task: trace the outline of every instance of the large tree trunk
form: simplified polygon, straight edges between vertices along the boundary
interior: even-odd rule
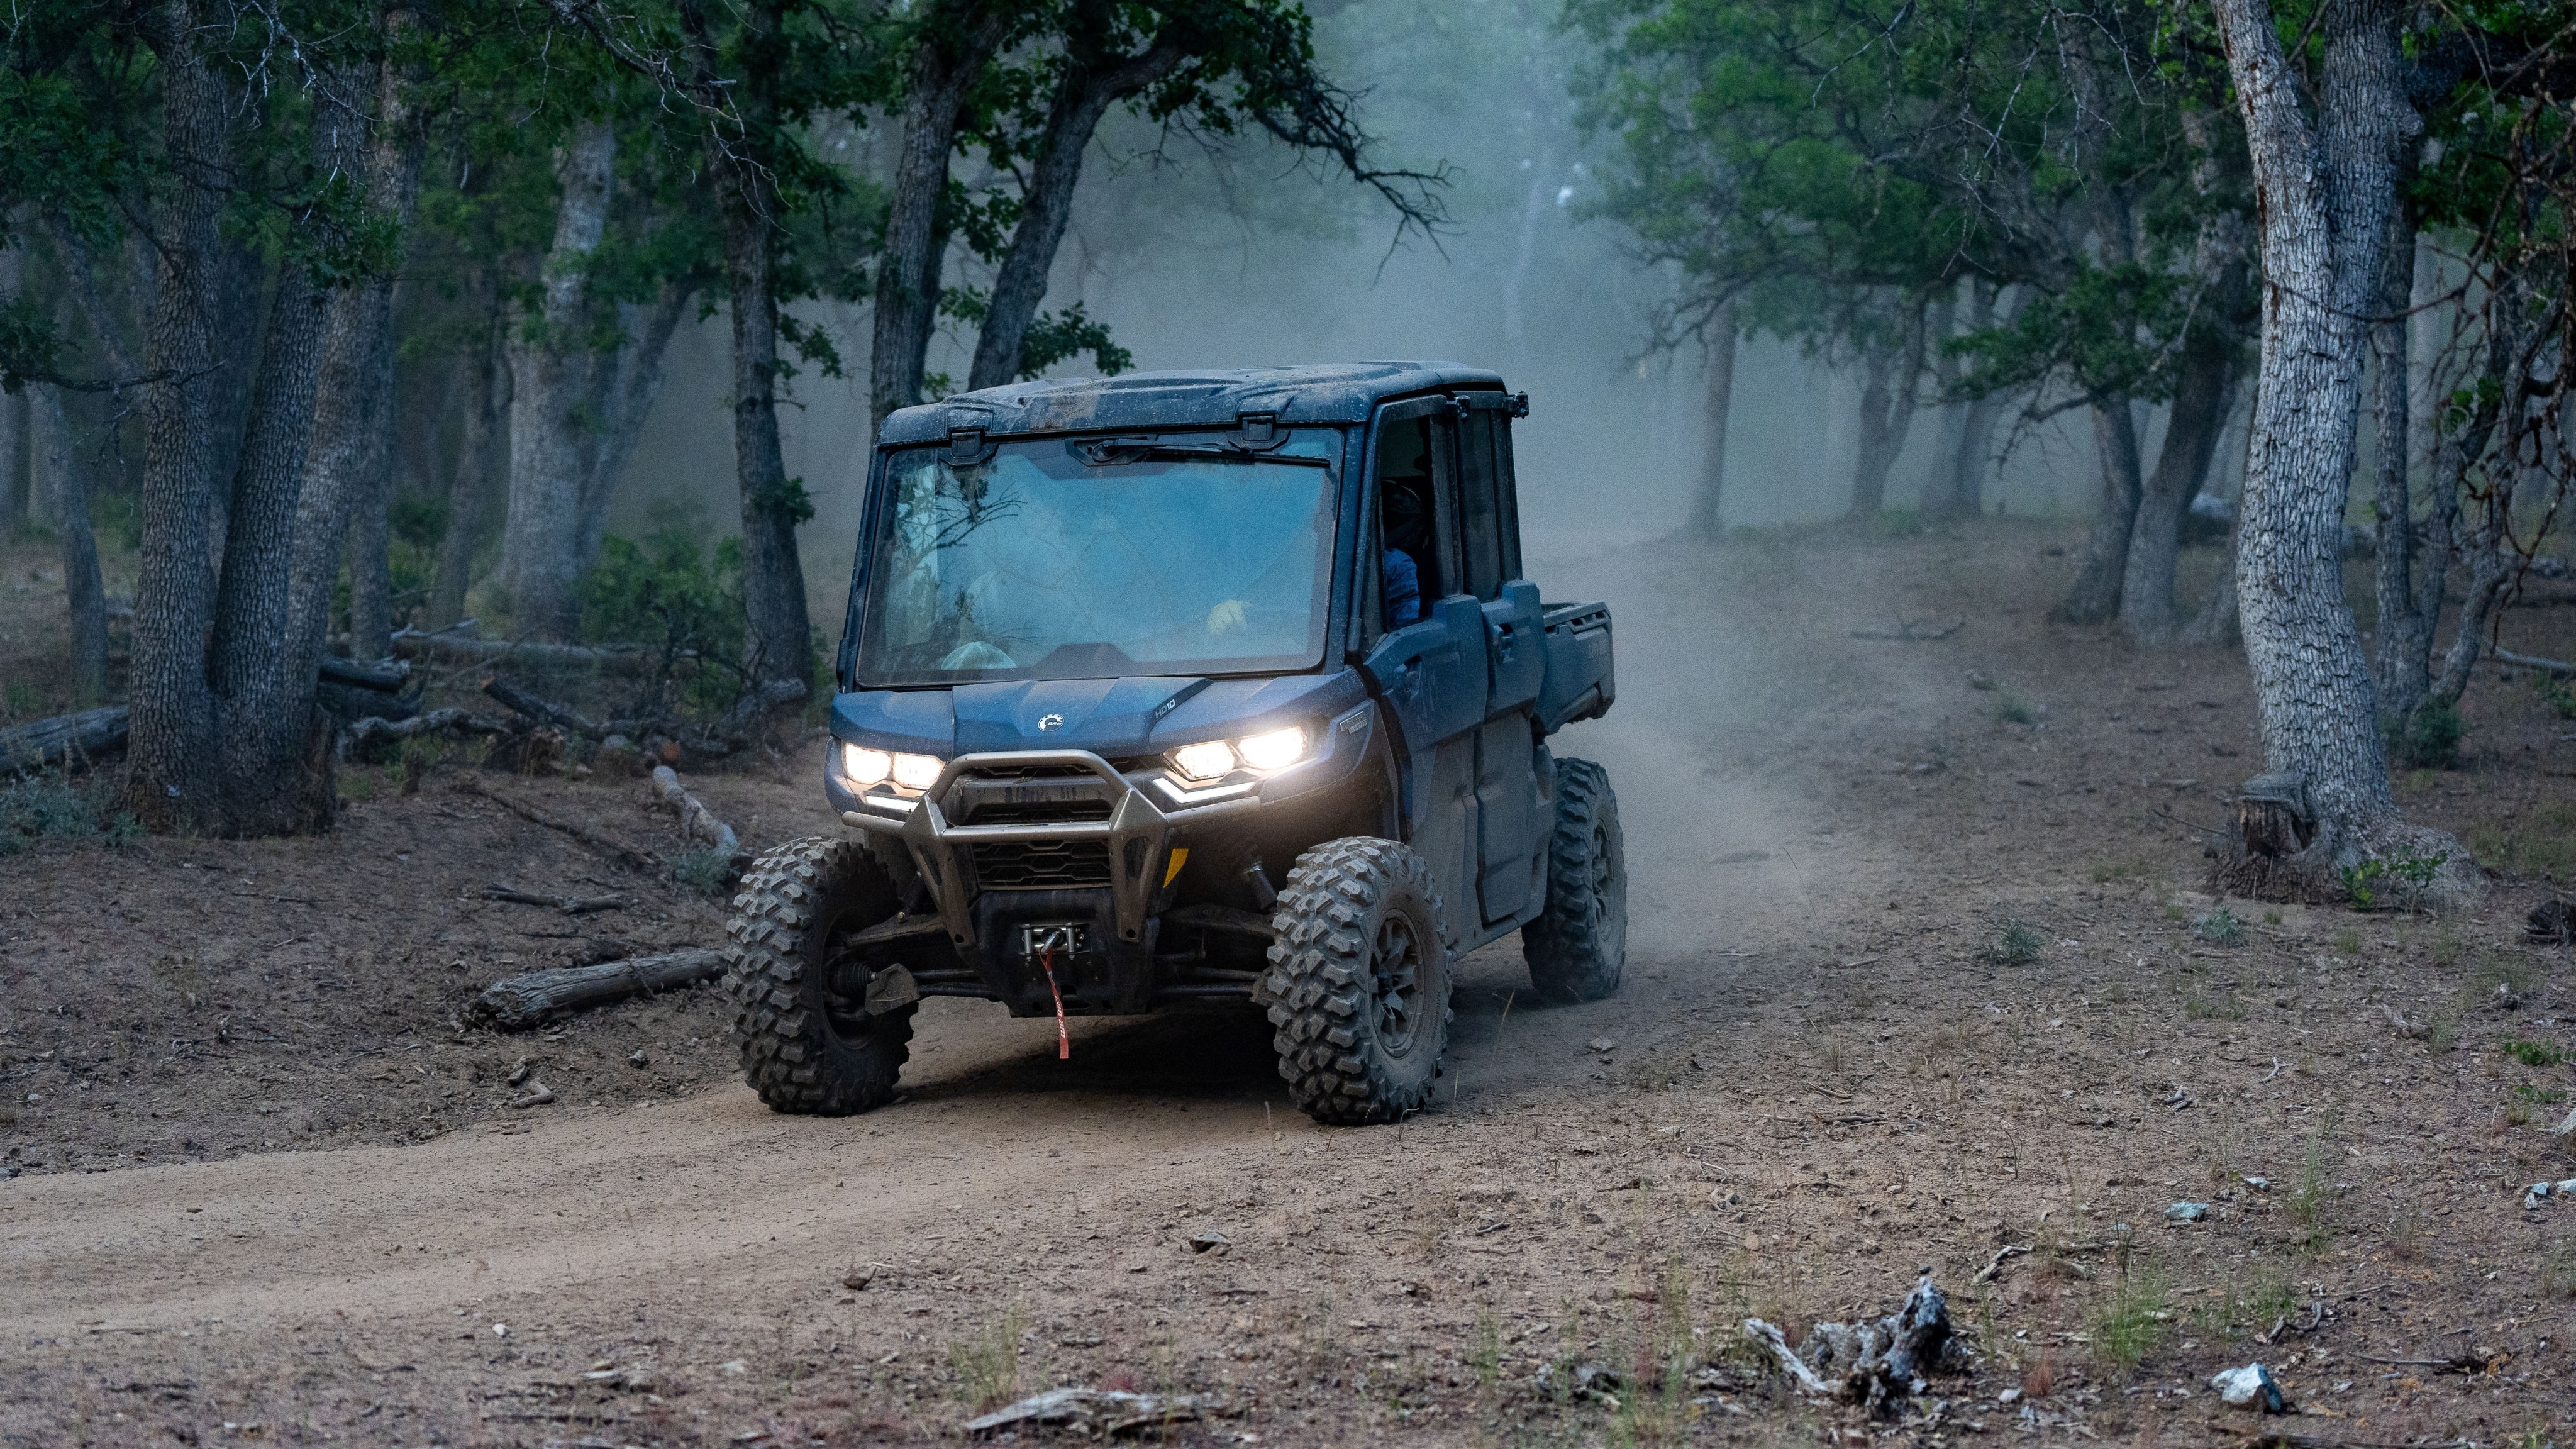
[[[1714,308],[1707,325],[1708,354],[1704,417],[1706,431],[1699,480],[1686,530],[1693,537],[1713,540],[1723,536],[1722,506],[1725,477],[1725,458],[1731,411],[1732,388],[1738,343],[1734,320],[1734,307],[1731,300]]]
[[[2130,402],[2126,397],[2114,397],[2098,402],[2090,409],[2102,484],[2084,559],[2069,594],[2056,609],[2056,617],[2072,624],[2106,624],[2118,615],[2143,484],[2141,462]]]
[[[351,585],[351,655],[374,661],[390,654],[392,630],[388,516],[393,492],[396,380],[393,326],[395,280],[375,275],[336,291],[329,347],[316,405],[316,436],[308,462],[297,564],[299,642],[319,654],[344,531]],[[390,60],[377,65],[371,140],[362,132],[348,157],[364,166],[369,214],[401,234],[410,230],[426,138],[425,119],[405,94],[408,78]],[[407,5],[387,5],[380,21],[388,41],[397,41],[413,22]]]
[[[935,326],[939,273],[947,230],[940,224],[951,154],[963,101],[1008,32],[1010,16],[984,0],[939,0],[921,19],[921,37],[907,68],[903,116],[875,297],[871,357],[872,429],[892,412],[920,401],[927,348]]]
[[[1135,56],[1099,55],[1098,36],[1108,17],[1106,5],[1076,5],[1067,36],[1068,59],[1022,199],[1022,212],[989,300],[970,370],[970,390],[1010,383],[1019,376],[1027,330],[1036,316],[1067,224],[1084,154],[1108,107],[1147,89],[1169,75],[1187,55],[1187,48],[1172,38],[1160,36],[1148,50]]]
[[[2368,316],[2380,292],[2401,148],[2418,124],[2400,96],[2396,10],[2391,0],[2328,0],[2317,19],[2322,48],[2317,122],[2308,116],[2266,0],[2214,0],[2259,187],[2264,294],[2261,371],[2238,534],[2239,602],[2248,661],[2255,680],[2269,776],[2295,782],[2315,832],[2290,868],[2314,882],[2400,838],[2366,657],[2341,585],[2342,518],[2353,469]],[[2450,880],[2462,881],[2461,860],[2453,843]]]
[[[335,809],[326,750],[314,746],[313,651],[302,647],[297,591],[299,526],[310,514],[303,484],[325,354],[336,344],[331,322],[341,288],[323,286],[308,265],[290,259],[278,283],[237,476],[208,655],[221,775],[215,806],[221,835],[289,834],[328,827]],[[314,89],[315,165],[326,174],[363,169],[365,117],[357,74],[326,71]]]
[[[511,329],[508,362],[512,379],[508,503],[498,583],[507,600],[514,633],[546,639],[571,639],[577,630],[580,517],[585,429],[582,417],[596,356],[586,341],[589,260],[602,240],[612,191],[616,137],[606,122],[586,122],[576,128],[558,163],[560,190],[555,235],[544,266],[541,300],[535,327]]]
[[[487,503],[497,484],[507,476],[511,382],[506,360],[507,311],[494,289],[490,296],[490,312],[482,334],[468,341],[463,428],[449,489],[449,507],[428,617],[430,628],[440,628],[462,619],[475,556],[482,541]]]
[[[215,575],[209,559],[214,324],[226,276],[218,223],[231,172],[226,88],[198,50],[201,16],[193,0],[161,0],[142,14],[140,31],[160,62],[163,140],[173,171],[153,217],[160,269],[148,349],[149,371],[164,377],[147,398],[141,570],[137,591],[130,695],[132,710],[123,805],[147,826],[167,830],[192,821],[222,824],[215,793],[214,702],[204,663],[214,620]]]
[[[38,447],[36,459],[57,530],[65,588],[75,708],[94,704],[106,688],[107,636],[102,579],[88,498],[88,471],[79,457],[78,441],[64,408],[60,388],[42,385],[27,389]]]
[[[2402,200],[2391,208],[2389,240],[2370,338],[2376,371],[2375,408],[2376,471],[2373,502],[2377,516],[2373,678],[2383,725],[2406,720],[2423,700],[2430,685],[2430,653],[2441,601],[2439,591],[2431,596],[2432,610],[2422,610],[2416,583],[2416,529],[2409,471],[2412,462],[2410,316],[2417,258],[2412,220]],[[2425,564],[2437,577],[2447,569],[2448,559],[2427,554]]]
[[[1917,386],[1924,356],[1928,302],[1914,301],[1901,344],[1893,354],[1871,348],[1866,354],[1860,412],[1859,443],[1855,461],[1852,502],[1848,516],[1855,520],[1872,518],[1883,510],[1887,479],[1904,445],[1917,404]]]
[[[650,307],[622,306],[621,327],[627,338],[609,365],[599,368],[593,406],[598,422],[591,431],[586,448],[578,534],[579,566],[585,572],[595,561],[603,541],[608,508],[616,482],[632,453],[663,380],[662,364],[669,343],[698,295],[693,281],[667,285]]]
[[[224,341],[224,363],[214,377],[208,399],[208,452],[207,529],[209,566],[218,566],[228,532],[231,501],[229,482],[236,475],[249,421],[264,319],[269,269],[259,252],[228,239],[220,241],[214,276],[211,335]]]
[[[747,620],[746,665],[754,683],[811,679],[813,649],[795,528],[812,512],[799,484],[786,478],[776,408],[779,332],[771,253],[777,201],[767,166],[755,149],[773,140],[777,120],[770,109],[773,77],[754,68],[738,87],[726,87],[718,68],[718,55],[699,0],[683,0],[680,12],[696,86],[708,101],[729,95],[740,125],[709,120],[704,133],[708,164],[716,179],[732,319],[734,437],[743,535],[743,577]],[[753,0],[738,10],[746,57],[766,56],[778,45],[780,15],[776,0]]]
[[[2141,644],[2160,646],[2173,642],[2181,622],[2175,599],[2175,573],[2183,520],[2208,474],[2218,438],[2227,420],[2233,362],[2232,349],[2223,339],[2196,339],[2185,355],[2157,465],[2142,487],[2123,575],[2119,616],[2122,631]]]

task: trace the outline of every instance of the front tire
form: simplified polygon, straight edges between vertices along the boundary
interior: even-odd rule
[[[1605,999],[1617,992],[1624,964],[1627,882],[1617,802],[1604,768],[1594,762],[1570,758],[1557,761],[1556,817],[1549,848],[1548,897],[1544,912],[1523,929],[1524,954],[1537,995],[1553,1003],[1575,1003]]]
[[[872,1017],[862,1002],[832,989],[833,939],[895,916],[898,892],[884,867],[855,842],[814,837],[777,846],[764,854],[745,876],[728,927],[726,985],[736,1004],[734,1031],[747,1082],[775,1112],[842,1116],[874,1109],[891,1098],[908,1050],[915,1004]]]
[[[1418,853],[1399,843],[1375,838],[1345,838],[1317,846],[1299,855],[1277,904],[1265,986],[1280,1071],[1296,1104],[1316,1121],[1339,1126],[1391,1122],[1426,1107],[1444,1064],[1451,981],[1447,937],[1429,867]]]

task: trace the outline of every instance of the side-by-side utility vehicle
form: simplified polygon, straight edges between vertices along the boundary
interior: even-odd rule
[[[1063,1019],[1224,1000],[1265,1007],[1290,1093],[1318,1121],[1384,1123],[1425,1106],[1443,1066],[1454,961],[1517,930],[1538,995],[1567,1002],[1614,992],[1625,955],[1625,873],[1616,802],[1601,766],[1552,754],[1547,739],[1567,723],[1602,715],[1614,701],[1610,614],[1601,603],[1547,604],[1522,572],[1509,425],[1528,408],[1495,374],[1445,363],[1375,363],[1013,385],[891,415],[873,455],[833,706],[825,791],[849,833],[771,849],[745,879],[728,933],[738,1041],[749,1083],[777,1111],[833,1114],[869,1110],[892,1095],[922,997],[997,999],[1018,1015]]]

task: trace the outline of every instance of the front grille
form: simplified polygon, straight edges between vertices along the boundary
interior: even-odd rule
[[[976,780],[1004,781],[1042,779],[1097,779],[1091,770],[1079,765],[1047,764],[1021,765],[989,764],[975,766],[966,772],[965,778]]]
[[[1106,887],[1112,882],[1107,842],[1099,840],[1073,840],[1069,841],[987,842],[970,847],[978,883],[985,889],[1032,889]]]
[[[968,819],[960,822],[982,825],[1045,824],[1080,821],[1089,822],[1106,821],[1111,818],[1111,806],[1106,800],[1077,800],[1054,802],[1001,802],[979,803],[974,806]]]

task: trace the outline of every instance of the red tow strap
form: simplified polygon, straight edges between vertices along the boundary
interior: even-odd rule
[[[1041,965],[1048,981],[1053,998],[1059,1038],[1059,1060],[1069,1060],[1069,1037],[1061,994],[1052,972],[1052,948],[1041,952]]]

